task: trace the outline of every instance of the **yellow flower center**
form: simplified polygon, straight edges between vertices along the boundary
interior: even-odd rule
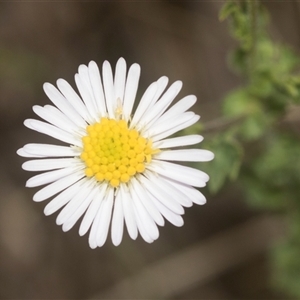
[[[153,149],[151,141],[141,136],[137,130],[128,128],[126,121],[102,118],[99,123],[87,126],[87,135],[82,138],[83,144],[83,150],[80,156],[86,166],[85,173],[87,177],[94,177],[100,182],[104,180],[108,181],[112,187],[118,187],[122,182],[125,183],[129,181],[131,177],[138,173],[144,172],[146,163],[151,163],[152,155],[160,151],[157,149]]]

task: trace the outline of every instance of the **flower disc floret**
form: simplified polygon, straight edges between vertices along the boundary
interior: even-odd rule
[[[99,122],[86,127],[87,135],[82,138],[83,146],[83,150],[80,156],[86,166],[85,171],[86,177],[93,177],[100,182],[104,180],[108,181],[112,187],[118,187],[122,182],[125,183],[129,181],[131,177],[138,173],[145,172],[145,165],[151,161],[153,154],[158,152],[158,149],[153,149],[151,141],[146,139],[140,135],[138,131],[134,129],[129,129],[127,123],[123,120],[118,120],[103,118]]]

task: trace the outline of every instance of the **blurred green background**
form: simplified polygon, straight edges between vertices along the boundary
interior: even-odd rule
[[[243,99],[243,92],[230,99],[231,91],[247,84],[248,78],[232,67],[230,53],[240,45],[230,32],[228,21],[219,21],[219,13],[225,1],[116,1],[82,2],[78,1],[50,2],[0,2],[0,130],[1,134],[0,155],[0,299],[7,299],[206,299],[288,299],[293,296],[276,288],[277,281],[273,279],[275,270],[271,249],[286,239],[289,214],[271,210],[268,204],[262,209],[262,194],[269,200],[271,188],[277,207],[291,199],[290,195],[277,192],[276,178],[282,183],[282,177],[287,178],[286,187],[291,187],[292,196],[299,199],[299,186],[288,185],[299,172],[298,144],[289,138],[275,137],[276,147],[270,146],[264,154],[268,159],[256,159],[256,167],[250,170],[246,158],[241,177],[234,173],[231,177],[239,177],[235,184],[221,178],[224,170],[234,168],[235,159],[230,163],[219,158],[229,149],[236,149],[232,140],[223,144],[216,137],[224,128],[233,128],[231,121],[223,123],[224,99],[230,108],[227,116],[240,116],[231,111],[236,99]],[[23,187],[30,175],[21,169],[22,159],[16,155],[16,150],[28,142],[43,142],[52,143],[51,139],[23,127],[23,120],[34,116],[31,107],[35,104],[42,105],[50,103],[42,89],[43,82],[55,83],[58,78],[67,79],[74,88],[74,76],[79,65],[94,59],[100,66],[104,60],[109,60],[113,66],[121,55],[130,64],[136,62],[141,65],[140,96],[148,85],[163,75],[169,76],[170,82],[180,79],[184,84],[179,99],[189,94],[195,94],[198,98],[195,110],[200,114],[207,145],[218,152],[215,166],[206,163],[205,169],[211,176],[211,188],[204,191],[209,203],[186,209],[184,226],[179,229],[168,223],[160,230],[160,238],[150,246],[140,238],[133,242],[126,232],[120,247],[114,247],[109,238],[104,247],[92,250],[88,247],[87,236],[78,237],[78,225],[66,234],[55,223],[56,214],[46,218],[43,214],[44,203],[33,203],[32,198],[35,190]],[[275,41],[290,45],[299,55],[300,41],[300,5],[299,1],[277,2],[262,1],[269,13],[271,22],[267,29]],[[296,140],[299,136],[300,108],[289,106],[277,123]],[[246,141],[244,145],[251,157],[255,157],[261,144],[256,135],[254,140]],[[278,175],[270,166],[282,161],[287,157],[295,159],[286,163],[291,166]],[[285,260],[298,255],[298,247],[288,249],[293,255],[277,256]],[[291,264],[296,279],[300,272],[297,263],[291,259]],[[240,187],[245,183],[249,192]],[[296,235],[300,230],[295,226]],[[255,200],[261,203],[254,205]]]

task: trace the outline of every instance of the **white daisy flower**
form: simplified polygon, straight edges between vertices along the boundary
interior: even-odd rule
[[[27,171],[42,171],[43,173],[31,177],[26,183],[27,187],[45,186],[32,196],[34,201],[38,202],[51,199],[44,209],[45,216],[60,210],[56,222],[65,231],[69,231],[83,215],[79,230],[81,236],[89,232],[89,244],[91,248],[101,247],[106,241],[110,225],[112,242],[116,246],[121,243],[125,223],[129,236],[135,240],[139,233],[146,242],[151,243],[159,237],[158,225],[164,227],[164,218],[176,226],[183,226],[184,207],[190,207],[193,203],[204,204],[207,200],[196,188],[204,187],[209,179],[207,174],[199,170],[175,163],[179,161],[201,162],[213,160],[214,155],[211,151],[198,149],[176,149],[179,147],[196,144],[202,141],[203,137],[199,135],[190,135],[175,137],[170,136],[198,121],[200,117],[193,112],[187,110],[196,103],[196,97],[192,95],[183,98],[170,108],[169,107],[181,89],[182,81],[176,81],[166,90],[168,79],[165,75],[149,86],[143,95],[133,114],[133,110],[140,74],[140,66],[134,63],[127,72],[126,61],[121,57],[117,63],[114,77],[110,63],[105,61],[102,68],[102,79],[96,62],[92,61],[86,66],[81,64],[75,78],[80,97],[64,79],[57,79],[57,88],[49,83],[44,83],[44,91],[54,105],[33,106],[34,112],[47,122],[28,118],[24,123],[26,127],[64,142],[66,146],[47,144],[29,143],[17,151],[18,155],[34,159],[25,162],[21,167]]]

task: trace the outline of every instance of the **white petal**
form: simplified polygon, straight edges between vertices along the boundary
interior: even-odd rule
[[[105,199],[103,201],[103,205],[101,208],[101,215],[99,224],[97,230],[97,246],[101,248],[104,244],[107,238],[110,223],[112,215],[112,211],[114,196],[114,189],[111,188],[107,190],[107,191]]]
[[[153,144],[153,148],[157,148],[161,149],[166,148],[179,147],[183,146],[192,145],[199,143],[203,140],[203,137],[200,135],[188,135],[184,136],[176,137],[158,141],[154,143]]]
[[[86,233],[94,221],[103,200],[107,188],[107,184],[105,183],[101,183],[103,184],[97,186],[98,190],[94,200],[92,201],[85,214],[81,223],[79,230],[79,235],[82,236]]]
[[[181,215],[176,214],[165,206],[159,201],[154,197],[151,194],[150,196],[153,202],[159,210],[164,217],[172,224],[175,226],[179,227],[183,226],[184,222],[182,217],[181,216]]]
[[[93,60],[89,64],[89,72],[90,80],[92,85],[94,96],[100,117],[103,117],[107,115],[107,111],[105,101],[102,83],[100,74],[99,69],[97,65]]]
[[[80,199],[77,207],[75,211],[71,212],[71,208],[68,213],[69,214],[71,215],[63,222],[63,226],[62,228],[64,232],[65,232],[71,229],[76,223],[79,219],[84,213],[87,209],[91,202],[95,196],[96,192],[97,191],[95,185],[94,188],[89,189],[85,195]],[[74,200],[71,200],[68,205],[73,201]]]
[[[156,135],[153,138],[152,136],[152,141],[155,142],[159,140],[163,139],[175,133],[192,125],[197,122],[200,118],[200,116],[196,115],[190,118],[189,119],[188,115],[185,121],[182,121],[182,119],[178,119],[178,123],[177,121],[175,125],[174,123],[174,127],[161,133]],[[186,114],[188,114],[187,112]]]
[[[94,220],[93,220],[89,236],[89,246],[93,249],[95,249],[97,246],[97,235],[100,221],[102,216],[102,212],[104,204],[104,198],[100,201],[98,210],[96,213]]]
[[[45,157],[41,155],[37,155],[31,154],[25,151],[24,148],[21,148],[16,151],[16,152],[19,156],[24,157],[32,158],[34,157],[38,158]]]
[[[34,157],[74,157],[80,155],[80,150],[69,147],[56,145],[46,144],[41,144],[29,143],[31,144],[26,144],[23,148],[24,151]]]
[[[164,76],[161,76],[157,81],[157,83],[158,87],[156,92],[155,95],[151,101],[149,105],[149,108],[151,108],[157,101],[161,96],[165,89],[167,85],[169,80],[168,77]]]
[[[80,190],[80,188],[82,184],[85,180],[85,178],[80,180],[66,189],[60,193],[49,202],[44,209],[44,214],[48,216],[52,214],[58,210],[71,200]]]
[[[186,149],[182,150],[169,150],[163,151],[155,155],[155,159],[162,160],[181,161],[202,162],[209,161],[213,159],[214,158],[214,154],[210,151],[201,149]]]
[[[49,83],[45,83],[43,86],[44,90],[46,94],[56,107],[57,107],[71,120],[75,122],[79,126],[83,127],[87,124],[84,121],[71,104],[64,97],[53,85]]]
[[[130,128],[135,128],[133,127],[138,126],[142,127],[144,125],[138,125],[139,123],[143,124],[143,119],[142,117],[145,112],[149,107],[151,102],[155,95],[158,87],[158,84],[155,82],[149,86],[142,97],[138,106],[135,112],[132,120],[130,124]]]
[[[157,126],[156,122],[148,131],[147,134],[152,137],[152,136],[156,136],[164,133],[183,123],[187,122],[192,119],[195,115],[195,113],[193,112],[186,112],[178,117],[173,118],[169,120],[168,120],[162,124],[158,124]]]
[[[128,187],[122,184],[120,186],[120,190],[124,215],[126,225],[129,236],[134,240],[136,239],[138,234],[136,221],[135,219],[133,207],[131,198],[128,190],[126,190],[127,188]]]
[[[109,62],[105,61],[103,64],[102,73],[103,83],[106,101],[106,104],[109,118],[115,118],[116,99],[115,99],[113,82],[113,78],[111,66]]]
[[[80,65],[79,70],[79,74],[75,74],[75,80],[77,87],[84,102],[86,106],[87,110],[89,114],[89,123],[92,123],[98,121],[97,110],[96,103],[95,105],[94,97],[90,84],[88,72],[88,68],[84,65]]]
[[[35,202],[39,202],[47,199],[56,194],[60,192],[80,179],[86,175],[81,171],[80,171],[65,177],[48,185],[40,190],[32,197]]]
[[[88,121],[89,117],[89,115],[86,107],[84,104],[81,99],[68,82],[63,79],[58,79],[56,83],[61,92],[69,103],[70,103],[77,113],[81,116],[83,120]],[[86,124],[82,123],[82,125],[84,128]]]
[[[120,58],[117,63],[116,66],[114,82],[115,98],[118,99],[118,97],[121,101],[122,104],[123,102],[125,89],[126,71],[126,61],[123,59],[125,58]]]
[[[96,103],[96,99],[95,101],[92,85],[90,79],[89,72],[89,68],[85,65],[81,64],[78,69],[78,73],[80,78],[80,81],[84,84],[85,92],[86,93],[88,94],[89,98],[90,104],[94,109],[93,114],[96,110],[95,109],[97,108]],[[95,114],[96,116],[98,115],[96,114]]]
[[[36,105],[34,106],[33,107],[33,111],[40,117],[46,121],[63,130],[73,134],[77,131],[78,131],[78,126],[73,123],[60,111],[55,107],[50,105],[43,107]]]
[[[147,191],[145,190],[139,182],[140,181],[136,180],[133,176],[133,178],[131,178],[132,188],[136,194],[137,195],[139,195],[139,199],[147,211],[156,223],[161,226],[164,226],[164,220],[162,216],[156,207],[152,202],[148,195]]]
[[[194,203],[199,205],[203,205],[206,203],[206,199],[204,195],[198,190],[191,186],[185,185],[172,180],[168,179],[168,182],[178,189],[179,189]]]
[[[73,227],[79,219],[84,213],[92,200],[92,194],[88,195],[87,196],[78,207],[76,211],[63,223],[62,229],[65,233],[66,232],[73,228]]]
[[[63,209],[61,210],[56,219],[56,224],[58,225],[62,225],[74,212],[84,200],[87,195],[91,192],[91,181],[86,178],[81,182],[80,188],[77,191],[77,192]]]
[[[192,202],[178,189],[174,188],[174,186],[167,182],[164,177],[161,176],[157,174],[153,174],[152,172],[147,171],[144,173],[151,182],[165,192],[172,201],[176,201],[179,205],[183,206],[188,207],[192,206]],[[172,210],[170,206],[166,204],[165,197],[163,201],[157,197],[155,197],[159,200],[166,206]]]
[[[84,135],[86,135],[86,127],[83,128],[74,123],[70,120],[59,110],[54,106],[52,105],[45,105],[44,108],[48,111],[56,115],[57,118],[64,119],[66,123],[67,121],[69,124],[70,132],[80,137],[80,138]],[[62,128],[60,128],[64,130],[66,129]],[[73,128],[73,130],[70,129]]]
[[[31,119],[27,119],[24,121],[24,125],[29,128],[38,132],[42,133],[69,144],[74,145],[81,147],[82,146],[82,142],[80,139],[73,135],[61,129],[47,123],[37,120]]]
[[[89,236],[89,244],[90,248],[94,249],[97,248],[97,231],[98,225],[100,221],[100,216],[101,208],[103,205],[103,201],[101,201],[100,206],[95,217],[94,221],[93,221]]]
[[[80,162],[73,158],[62,158],[58,159],[39,159],[27,161],[22,164],[22,168],[27,171],[44,171],[57,169],[64,168],[80,163]]]
[[[155,183],[143,176],[140,176],[139,179],[142,183],[143,184],[145,189],[156,198],[172,211],[177,214],[184,214],[184,210],[182,206],[172,199],[174,198],[168,194],[168,193]]]
[[[163,185],[167,185],[166,184],[173,189],[173,193],[177,195],[177,197],[174,197],[174,201],[175,200],[184,207],[191,207],[193,204],[193,202],[188,195],[186,195],[181,187],[183,186],[183,184],[176,182],[173,181],[171,184],[171,180],[168,179],[162,176],[161,176],[163,183]]]
[[[151,110],[148,110],[147,114],[144,115],[144,120],[147,125],[146,124],[146,129],[147,129],[151,128],[152,124],[160,117],[169,106],[178,94],[182,87],[182,82],[180,81],[175,81],[169,88],[157,103],[153,106]]]
[[[168,162],[160,162],[153,160],[147,168],[156,173],[160,174],[166,177],[185,184],[197,187],[204,187],[209,179],[209,176],[205,173],[197,169]]]
[[[123,235],[124,221],[124,217],[122,203],[121,194],[122,193],[118,192],[115,199],[114,206],[111,229],[111,235],[112,241],[115,246],[117,246],[121,243]]]
[[[143,222],[142,217],[144,217],[140,215],[140,213],[137,208],[133,204],[133,208],[138,229],[142,238],[148,243],[151,243],[155,240],[151,238],[145,226],[148,226]]]
[[[132,110],[136,95],[137,92],[140,75],[141,69],[139,65],[135,63],[129,69],[125,88],[125,92],[123,106],[123,116],[126,121],[130,120]]]
[[[130,184],[130,192],[132,197],[133,203],[142,223],[144,228],[152,240],[156,240],[159,236],[159,232],[157,227],[152,217],[146,209],[142,204],[139,198],[141,195],[136,194],[134,190]],[[141,235],[143,234],[140,231]]]
[[[26,187],[35,187],[47,184],[53,182],[57,180],[73,173],[79,170],[84,168],[84,166],[83,165],[80,169],[78,166],[74,166],[66,168],[65,168],[53,171],[42,173],[43,174],[36,175],[27,180],[26,185]]]
[[[192,106],[196,103],[197,98],[193,95],[188,95],[190,96],[187,96],[182,99],[175,104],[167,111],[157,120],[156,125],[164,122],[167,120],[177,116],[178,117],[179,116],[186,111]]]

